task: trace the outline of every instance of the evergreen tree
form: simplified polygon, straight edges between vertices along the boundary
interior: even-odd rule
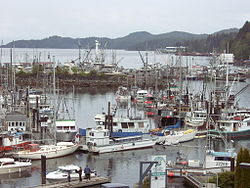
[[[250,183],[249,179],[250,175],[250,169],[240,167],[240,163],[245,162],[250,162],[250,154],[248,149],[245,149],[241,148],[237,156],[237,161],[235,175],[235,188],[250,188]]]

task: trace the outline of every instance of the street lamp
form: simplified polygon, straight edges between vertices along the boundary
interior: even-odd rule
[[[207,173],[215,174],[216,176],[216,187],[218,187],[219,181],[218,173],[216,172],[207,171],[209,172]]]

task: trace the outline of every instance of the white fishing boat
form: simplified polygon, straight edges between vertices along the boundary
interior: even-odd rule
[[[181,131],[169,130],[165,130],[164,135],[166,135],[159,138],[158,137],[157,143],[159,144],[166,145],[170,145],[177,144],[183,142],[189,141],[194,139],[197,132],[197,130],[193,129],[189,129],[187,130]]]
[[[204,161],[191,159],[187,160],[184,158],[180,159],[178,155],[175,162],[168,161],[167,165],[168,169],[170,167],[174,170],[169,170],[168,172],[168,176],[182,176],[181,171],[175,169],[182,169],[182,173],[186,175],[190,173],[191,174],[196,174],[203,175],[211,173],[218,173],[228,171],[232,168],[232,164],[233,165],[235,166],[236,162],[236,158],[237,154],[232,150],[228,150],[223,152],[217,152],[213,150],[206,150],[205,154],[205,158]]]
[[[233,139],[248,139],[250,134],[250,118],[243,118],[235,117],[232,119],[219,120],[215,123],[217,123],[216,128],[215,130],[209,130],[209,133],[215,135],[222,135],[228,139],[232,140]]]
[[[16,154],[18,158],[25,158],[34,160],[39,159],[41,159],[41,155],[46,156],[47,159],[54,158],[56,158],[68,155],[73,153],[78,149],[79,145],[71,142],[59,142],[55,145],[41,145],[41,146],[37,144],[30,144],[30,148],[26,150],[20,151],[19,150]]]
[[[26,170],[31,167],[32,164],[31,161],[16,161],[12,158],[0,158],[0,174],[7,174],[11,173],[20,172]]]
[[[79,173],[80,167],[75,165],[66,165],[64,166],[60,166],[59,165],[58,170],[50,172],[46,175],[46,179],[49,181],[60,181],[67,180],[69,173],[70,175],[70,180],[79,179]],[[96,171],[92,171],[91,176],[92,177],[96,177]],[[84,179],[85,175],[83,170],[82,173],[82,179]]]
[[[75,120],[68,120],[64,119],[66,120],[57,120],[55,121],[56,131],[56,137],[57,141],[73,141],[77,133],[77,129],[76,122]]]
[[[115,98],[117,102],[127,102],[131,99],[131,95],[129,93],[128,89],[125,87],[121,86],[119,87],[118,88],[118,89],[115,95],[116,95]]]
[[[88,128],[86,134],[86,141],[87,147],[83,146],[81,150],[86,150],[90,152],[97,153],[102,153],[115,152],[127,150],[139,149],[144,148],[151,147],[155,145],[156,139],[154,138],[147,139],[143,139],[142,136],[136,136],[117,138],[111,138],[110,135],[110,131],[100,126],[101,127],[93,128]]]
[[[197,110],[190,112],[191,113],[186,115],[188,116],[185,117],[185,124],[190,127],[198,127],[203,126],[206,121],[207,117],[207,113],[206,110]]]
[[[112,123],[113,128],[113,132],[125,132],[123,133],[130,132],[135,132],[148,133],[150,129],[150,124],[149,119],[137,117],[136,118],[124,117],[120,116],[122,117],[113,117],[113,125]],[[98,114],[94,117],[94,121],[95,121],[97,126],[101,126],[105,125],[106,118],[106,114]]]
[[[231,166],[232,160],[230,159],[235,158],[236,158],[237,154],[233,151],[230,150],[222,152],[217,152],[213,150],[207,150],[204,164],[204,168],[215,168],[213,171],[219,171],[219,172],[223,171],[222,168],[225,170],[229,170]],[[220,168],[221,169],[215,169],[218,168]]]
[[[138,103],[144,103],[144,99],[145,97],[148,93],[148,91],[146,90],[138,90],[136,94],[136,95],[135,101]]]

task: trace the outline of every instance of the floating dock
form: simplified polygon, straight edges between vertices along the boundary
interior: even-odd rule
[[[30,188],[63,188],[67,187],[74,188],[88,187],[93,186],[97,186],[105,183],[109,183],[111,182],[111,178],[101,177],[94,177],[89,181],[88,181],[85,179],[84,179],[81,181],[77,180],[73,180],[69,182],[67,181],[59,181],[51,183],[43,184],[37,186],[29,187]]]

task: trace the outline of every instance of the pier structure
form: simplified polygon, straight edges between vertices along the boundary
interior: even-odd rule
[[[90,179],[92,180],[87,181],[87,179],[83,179],[82,181],[77,180],[73,180],[69,182],[67,181],[63,181],[50,183],[44,184],[39,185],[30,187],[28,188],[63,188],[67,187],[74,188],[91,187],[93,187],[97,188],[101,186],[101,184],[109,183],[111,182],[111,178],[101,177],[94,177]]]

